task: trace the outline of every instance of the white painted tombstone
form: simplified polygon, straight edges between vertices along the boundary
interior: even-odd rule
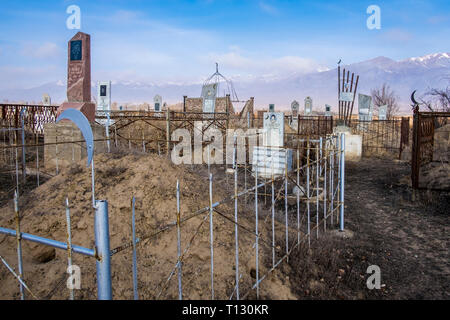
[[[159,112],[161,111],[162,103],[162,98],[161,96],[157,94],[157,96],[156,94],[153,100],[154,100],[154,110],[155,112]]]
[[[100,111],[110,111],[111,109],[111,81],[99,81],[97,85],[97,110]]]
[[[378,110],[378,120],[387,120],[387,108],[388,106],[386,105],[382,105],[384,106],[380,106]]]
[[[51,100],[50,96],[46,93],[44,93],[42,97],[42,104],[45,106],[50,106],[51,104]]]
[[[332,116],[331,110],[331,106],[327,104],[325,104],[325,116],[330,117]]]
[[[280,112],[277,113],[273,112],[265,112],[264,115],[263,127],[264,129],[263,141],[263,145],[269,147],[284,147],[284,113]]]
[[[214,113],[215,111],[215,104],[217,93],[217,83],[213,83],[215,84],[210,84],[202,86],[202,93],[201,95],[203,99],[203,112],[206,113]]]
[[[297,117],[299,108],[299,104],[295,99],[291,104],[291,109],[293,117]]]
[[[362,121],[372,121],[372,97],[368,95],[365,95],[360,93],[358,96],[358,106],[359,120]]]
[[[308,96],[308,97],[305,98],[304,103],[304,114],[306,115],[310,115],[312,112],[313,102],[312,98]]]

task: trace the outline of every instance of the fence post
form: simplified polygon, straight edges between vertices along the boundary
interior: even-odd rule
[[[111,300],[112,298],[111,278],[110,259],[109,225],[108,216],[108,202],[105,200],[97,200],[95,203],[95,220],[94,224],[95,240],[97,260],[96,264],[97,274],[97,280],[98,300]]]
[[[166,114],[166,136],[167,150],[166,155],[169,156],[170,152],[170,113],[169,109],[167,109]]]
[[[341,137],[340,141],[341,145],[340,169],[341,174],[340,177],[340,231],[344,231],[344,201],[345,179],[345,134],[341,132]]]

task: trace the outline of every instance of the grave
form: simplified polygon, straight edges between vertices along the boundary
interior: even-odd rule
[[[51,106],[51,100],[50,96],[46,93],[44,93],[42,97],[42,104],[45,106]]]
[[[217,83],[212,83],[214,84],[207,84],[202,87],[202,91],[201,95],[203,102],[203,112],[206,113],[214,113],[215,111],[215,105],[217,93]]]
[[[331,106],[327,104],[325,106],[325,116],[327,117],[331,117],[332,115],[331,110]]]
[[[299,104],[295,99],[291,104],[291,108],[292,114],[293,117],[297,117],[298,116]]]
[[[161,96],[157,94],[157,96],[156,94],[153,100],[154,102],[154,111],[156,112],[160,112],[161,110],[162,102],[162,98]]]
[[[351,128],[347,126],[337,126],[333,129],[333,133],[345,133],[345,159],[349,161],[357,161],[361,160],[362,154],[362,135],[356,135],[352,134]]]
[[[368,95],[360,94],[358,96],[358,108],[359,120],[362,121],[372,121],[372,115],[373,111],[372,102],[372,97]]]
[[[384,106],[379,106],[378,113],[378,120],[387,120],[387,108],[388,106],[386,105],[382,105]]]
[[[304,103],[304,115],[310,115],[312,114],[312,110],[313,102],[312,98],[308,96],[308,97],[305,98]]]
[[[80,32],[78,32],[68,43],[68,63],[67,86],[67,102],[64,102],[58,109],[58,114],[69,108],[73,108],[81,111],[87,118],[91,122],[95,121],[95,112],[96,108],[95,104],[91,102],[91,65],[90,42],[90,35]]]
[[[258,177],[266,179],[277,176],[284,175],[286,162],[287,162],[288,171],[292,171],[292,149],[284,149],[284,134],[285,128],[284,113],[280,112],[265,112],[263,117],[263,145],[254,147],[252,161],[252,171],[254,176],[256,170],[258,173]]]

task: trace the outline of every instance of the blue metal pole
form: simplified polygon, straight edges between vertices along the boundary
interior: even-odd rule
[[[65,243],[53,240],[26,233],[21,233],[21,239],[30,241],[57,248],[58,249],[67,250],[69,246]],[[72,248],[72,252],[82,254],[88,256],[95,257],[95,250],[73,245]],[[5,234],[9,236],[16,237],[16,231],[11,229],[0,227],[0,234]]]
[[[136,242],[135,221],[135,198],[133,195],[132,200],[132,231],[133,251],[133,258],[132,256],[133,262],[133,271],[132,269],[133,275],[133,284],[134,300],[138,300],[138,291],[137,270],[137,261],[136,246]]]
[[[94,223],[95,241],[97,253],[97,260],[96,264],[97,268],[97,276],[98,298],[100,300],[112,300],[110,260],[109,226],[108,215],[108,204],[106,200],[97,200],[95,203],[95,221]]]
[[[68,199],[66,196],[66,203],[65,201],[66,209],[66,214],[67,234],[67,241],[68,251],[67,249],[68,255],[68,266],[71,273],[72,271],[72,251],[71,230],[70,209]],[[70,290],[70,300],[74,300],[74,291],[72,287]]]
[[[344,231],[344,201],[345,179],[345,134],[341,133],[341,147],[340,168],[340,231]]]
[[[16,190],[14,197],[15,218],[16,220],[16,237],[17,247],[18,265],[18,269],[19,273],[18,275],[20,279],[23,279],[23,266],[22,253],[21,238],[22,240],[20,229],[20,218],[18,206],[18,197],[17,192]],[[21,300],[25,300],[25,295],[24,288],[22,284],[20,284],[20,290]]]

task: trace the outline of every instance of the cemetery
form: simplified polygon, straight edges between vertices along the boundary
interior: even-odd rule
[[[371,95],[357,91],[364,77],[337,66],[335,112],[330,104],[318,106],[314,96],[295,97],[287,110],[275,104],[257,106],[258,96],[239,99],[233,83],[220,72],[217,63],[215,71],[198,89],[200,96],[182,96],[177,109],[165,104],[163,93],[150,96],[147,110],[112,109],[114,86],[110,80],[98,81],[96,99],[91,95],[91,39],[89,34],[78,32],[67,43],[67,102],[54,106],[48,93],[43,93],[41,105],[1,104],[0,247],[2,264],[7,268],[0,269],[0,299],[73,299],[77,300],[110,299],[174,300],[319,299],[363,299],[448,298],[448,285],[443,274],[448,273],[448,211],[450,186],[448,170],[449,112],[422,112],[412,95],[413,117],[391,117],[387,105],[375,107]],[[367,267],[378,263],[383,271],[380,290],[366,290]],[[71,285],[79,281],[68,277],[68,268],[81,270],[81,286]],[[417,264],[427,272],[415,272]]]

